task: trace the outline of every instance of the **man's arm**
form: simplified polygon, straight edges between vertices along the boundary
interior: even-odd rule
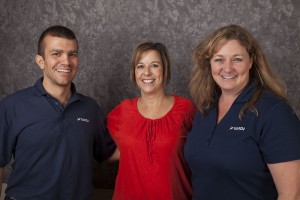
[[[2,194],[2,189],[3,175],[3,167],[0,167],[0,196],[2,195],[1,192]]]
[[[116,151],[115,149],[114,153],[106,160],[110,162],[117,161],[120,159],[120,152],[118,148],[116,148]]]

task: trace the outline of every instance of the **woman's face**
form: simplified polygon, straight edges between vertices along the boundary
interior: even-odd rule
[[[136,82],[141,91],[142,94],[151,94],[164,90],[163,83],[163,67],[160,55],[156,50],[149,50],[142,53],[140,59],[135,67],[135,74]]]
[[[249,81],[249,73],[252,66],[252,60],[249,55],[244,46],[241,45],[238,40],[230,40],[225,42],[223,46],[213,55],[210,61],[211,67],[212,75],[214,79],[221,89],[223,94],[239,94],[247,84]]]

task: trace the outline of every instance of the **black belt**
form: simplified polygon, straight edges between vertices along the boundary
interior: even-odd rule
[[[4,200],[15,200],[17,199],[7,196],[5,196]]]

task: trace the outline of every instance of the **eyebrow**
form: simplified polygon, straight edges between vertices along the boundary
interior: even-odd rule
[[[153,61],[150,63],[162,63],[159,61]],[[139,61],[137,64],[143,64],[144,62]]]
[[[60,52],[60,53],[64,51],[60,49],[53,49],[49,51],[52,52]]]
[[[230,57],[241,56],[246,56],[243,54],[235,54]],[[224,55],[220,54],[216,54],[218,55],[214,55],[213,57],[218,57],[216,56],[224,57]]]
[[[54,49],[50,50],[50,52],[54,52],[63,53],[64,51],[65,50],[57,49]],[[72,50],[67,53],[78,53],[78,51],[76,50]]]

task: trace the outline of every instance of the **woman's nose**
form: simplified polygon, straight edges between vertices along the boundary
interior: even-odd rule
[[[146,65],[144,69],[144,74],[147,75],[151,74],[151,66],[147,65]]]
[[[223,63],[223,69],[225,72],[229,72],[232,71],[233,67],[232,66],[232,62],[231,61],[227,61]]]

